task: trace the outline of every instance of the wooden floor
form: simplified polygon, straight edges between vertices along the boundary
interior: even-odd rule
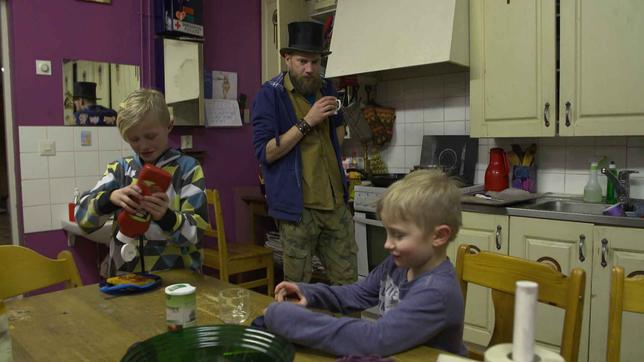
[[[11,239],[10,220],[9,215],[7,212],[4,212],[0,213],[0,245],[11,244]]]

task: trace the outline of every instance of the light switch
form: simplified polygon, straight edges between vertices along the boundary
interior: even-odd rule
[[[191,149],[193,146],[192,136],[190,135],[182,135],[181,138],[181,149]]]
[[[51,62],[52,61],[46,60],[36,60],[36,74],[39,75],[52,75]]]
[[[40,140],[39,143],[39,147],[40,155],[43,156],[55,156],[56,154],[55,141],[51,140]]]

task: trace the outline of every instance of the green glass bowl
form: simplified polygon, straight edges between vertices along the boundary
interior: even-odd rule
[[[135,344],[129,348],[122,361],[203,361],[232,362],[250,361],[265,362],[279,361],[290,362],[294,360],[294,346],[284,339],[269,332],[263,330],[237,325],[209,325],[185,328],[181,331],[167,332]]]

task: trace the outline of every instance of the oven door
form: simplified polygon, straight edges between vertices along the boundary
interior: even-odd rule
[[[361,277],[367,277],[368,273],[381,263],[389,254],[383,247],[387,237],[385,228],[381,221],[377,219],[374,213],[355,212],[354,216],[355,236],[358,247],[358,275]]]

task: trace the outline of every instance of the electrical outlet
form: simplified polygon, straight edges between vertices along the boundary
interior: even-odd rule
[[[55,141],[47,140],[40,140],[39,143],[39,147],[40,155],[43,156],[55,156],[56,154]]]
[[[193,147],[192,135],[182,135],[181,138],[181,149],[192,149]]]
[[[51,62],[52,61],[46,60],[36,60],[36,74],[39,75],[52,75]]]

